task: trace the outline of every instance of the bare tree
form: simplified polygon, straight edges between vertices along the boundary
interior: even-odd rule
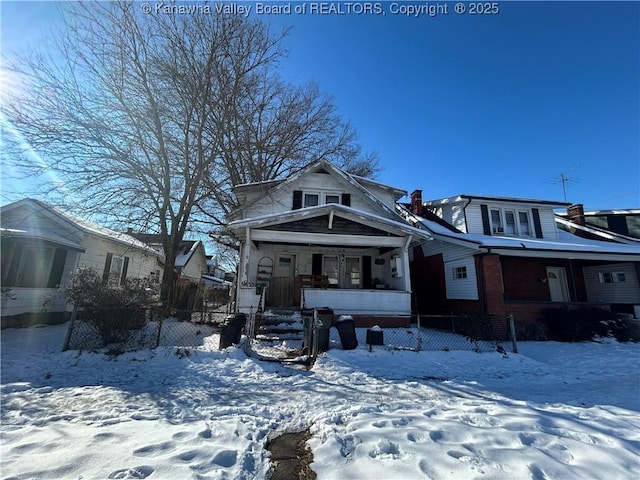
[[[377,157],[362,157],[353,128],[338,116],[331,98],[322,94],[316,86],[294,87],[277,76],[278,59],[285,54],[282,43],[287,31],[275,36],[263,23],[238,16],[212,13],[197,15],[153,14],[141,15],[135,3],[122,2],[65,4],[70,11],[54,51],[47,55],[36,52],[5,65],[23,80],[25,95],[15,95],[3,104],[3,114],[26,139],[30,147],[48,160],[48,166],[77,197],[84,212],[98,212],[140,229],[159,232],[166,257],[161,295],[166,302],[172,298],[175,259],[184,234],[198,222],[222,226],[225,215],[237,205],[231,191],[234,184],[279,178],[320,157],[331,158],[343,167],[360,169],[356,173],[370,175],[377,170]],[[43,169],[23,154],[14,160],[25,170]]]

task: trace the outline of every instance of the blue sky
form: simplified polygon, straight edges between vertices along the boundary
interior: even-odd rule
[[[340,113],[357,128],[364,149],[378,151],[383,169],[377,179],[406,190],[422,189],[425,200],[465,193],[563,200],[563,190],[555,178],[565,171],[574,180],[567,185],[567,201],[585,204],[586,209],[640,208],[640,2],[535,2],[501,1],[498,15],[458,15],[453,11],[455,2],[448,2],[448,15],[412,17],[392,13],[390,2],[381,2],[384,15],[261,15],[275,30],[290,24],[293,28],[285,43],[290,55],[281,62],[284,77],[299,84],[314,80],[325,91],[333,95]],[[1,2],[3,54],[8,55],[41,39],[58,21],[52,4]],[[4,172],[2,202],[15,184]],[[427,2],[404,2],[422,6]]]

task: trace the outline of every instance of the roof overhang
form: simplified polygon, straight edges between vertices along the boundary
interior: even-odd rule
[[[608,261],[621,262],[640,262],[640,253],[593,252],[570,250],[571,249],[563,250],[533,249],[529,248],[524,249],[512,248],[498,248],[492,247],[484,249],[486,252],[507,256],[547,258],[571,260],[592,260],[610,262]]]
[[[269,242],[303,244],[359,246],[401,247],[406,245],[409,237],[411,243],[420,243],[433,238],[429,232],[415,228],[402,221],[394,220],[382,217],[339,204],[326,204],[312,207],[231,222],[228,227],[238,239],[246,240],[248,229],[251,241],[265,241]],[[329,215],[330,222],[334,216],[339,217],[386,232],[389,236],[335,234],[285,231],[269,228],[294,221],[317,217]]]
[[[85,248],[78,244],[51,232],[43,231],[0,228],[1,237],[4,239],[15,238],[45,242],[70,250],[81,252],[85,252]]]

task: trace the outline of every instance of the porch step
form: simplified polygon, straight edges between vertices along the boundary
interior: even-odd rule
[[[299,310],[289,309],[270,309],[263,314],[260,323],[260,327],[256,338],[267,341],[288,340],[294,339],[301,340],[303,329],[302,320]]]

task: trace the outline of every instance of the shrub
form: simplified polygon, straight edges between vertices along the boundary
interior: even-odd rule
[[[477,342],[481,340],[493,340],[495,336],[492,325],[490,316],[481,314],[471,314],[459,317],[456,319],[455,326],[456,333],[463,334],[470,342]]]
[[[104,345],[123,342],[127,339],[130,331],[139,329],[144,326],[144,309],[155,294],[154,285],[145,279],[127,279],[119,285],[105,284],[96,270],[88,267],[82,266],[75,271],[70,285],[66,291],[67,296],[81,312],[86,321],[90,324],[100,337]]]
[[[515,326],[516,328],[516,338],[521,341],[543,341],[548,339],[548,334],[546,326],[540,321],[533,321],[524,323],[516,322]]]
[[[633,325],[618,314],[594,307],[585,307],[576,309],[560,308],[551,308],[545,309],[541,312],[542,316],[541,321],[547,327],[549,340],[568,342],[588,341],[598,337],[614,337],[619,341],[625,342],[634,339],[638,340],[638,328],[634,329]]]

